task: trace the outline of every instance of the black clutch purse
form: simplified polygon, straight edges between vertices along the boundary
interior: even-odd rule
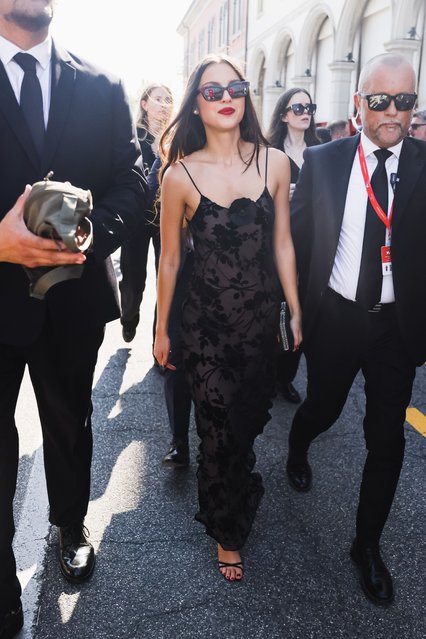
[[[290,325],[290,314],[287,303],[288,302],[282,300],[280,310],[280,320],[279,324],[282,349],[285,351],[293,351],[294,345],[294,339],[292,331]]]

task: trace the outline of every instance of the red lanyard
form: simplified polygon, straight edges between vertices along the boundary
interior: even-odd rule
[[[393,201],[390,210],[388,217],[378,202],[375,196],[371,185],[367,167],[365,157],[361,142],[358,147],[359,160],[364,181],[368,196],[371,204],[375,212],[378,216],[380,220],[384,223],[388,230],[389,235],[390,237],[393,209]]]

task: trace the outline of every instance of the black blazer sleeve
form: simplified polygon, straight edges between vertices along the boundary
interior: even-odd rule
[[[129,238],[139,216],[146,206],[147,192],[146,180],[142,172],[135,164],[139,155],[130,118],[130,113],[122,85],[119,83],[112,88],[112,129],[111,134],[112,164],[110,174],[110,181],[105,191],[99,199],[94,201],[94,208],[92,214],[92,220],[94,232],[94,240],[93,249],[96,261],[101,261],[116,250],[123,242]]]

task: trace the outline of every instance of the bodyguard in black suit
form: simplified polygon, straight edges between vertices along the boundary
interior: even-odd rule
[[[363,591],[374,603],[385,604],[393,599],[392,579],[380,556],[379,540],[392,504],[403,460],[405,412],[410,400],[416,367],[426,360],[426,144],[406,137],[416,99],[414,70],[405,59],[397,55],[385,54],[372,59],[362,71],[355,101],[361,115],[363,129],[360,135],[305,150],[305,160],[292,202],[292,228],[297,257],[304,317],[304,349],[307,361],[308,379],[307,397],[295,415],[290,434],[287,473],[291,486],[300,491],[309,490],[312,474],[306,455],[311,441],[335,422],[340,415],[356,374],[361,370],[365,379],[366,408],[364,426],[367,454],[361,485],[355,536],[350,555],[358,567]]]
[[[98,349],[102,342],[105,323],[120,316],[114,273],[109,255],[129,236],[144,205],[144,190],[141,174],[132,168],[138,156],[128,105],[120,82],[66,52],[49,38],[48,30],[53,11],[53,0],[0,0],[0,383],[0,621],[0,636],[4,639],[14,636],[22,624],[20,593],[12,547],[14,528],[12,507],[18,464],[18,437],[13,416],[24,369],[28,366],[38,405],[44,441],[44,457],[50,508],[50,521],[60,529],[60,565],[65,576],[74,583],[90,576],[94,565],[94,553],[83,524],[89,499],[92,439],[91,430],[91,388]],[[22,220],[23,193],[25,186],[41,179],[52,169],[56,181],[66,181],[92,192],[94,203],[92,216],[94,240],[92,252],[86,256],[57,251],[56,243],[30,235]],[[82,278],[54,285],[43,301],[29,297],[29,281],[22,267],[85,262]],[[24,107],[25,66],[28,60],[36,71],[31,80],[36,91],[29,114]],[[34,135],[32,117],[40,89],[43,104],[40,110],[43,118],[41,138]],[[34,59],[15,57],[17,52],[30,53]]]

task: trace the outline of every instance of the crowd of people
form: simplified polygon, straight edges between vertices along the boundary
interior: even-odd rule
[[[389,604],[393,598],[393,581],[380,552],[380,541],[397,486],[404,455],[404,421],[417,366],[426,361],[425,238],[426,111],[417,111],[416,78],[412,67],[402,55],[384,54],[371,59],[361,71],[355,103],[362,130],[351,136],[346,120],[326,126],[331,142],[321,143],[314,120],[316,106],[306,89],[290,88],[279,98],[266,136],[261,130],[251,97],[250,84],[238,64],[225,56],[210,55],[199,62],[189,78],[182,102],[174,116],[171,91],[161,83],[148,86],[140,97],[137,137],[121,82],[63,50],[48,34],[55,3],[0,0],[0,196],[0,297],[3,311],[0,321],[1,434],[0,473],[0,638],[14,638],[24,623],[13,548],[13,506],[18,464],[18,437],[14,415],[24,369],[28,366],[40,413],[51,523],[59,529],[59,564],[64,577],[75,584],[91,577],[96,559],[84,522],[90,496],[92,385],[94,370],[106,323],[120,317],[125,342],[134,340],[146,278],[148,246],[154,244],[158,276],[157,307],[153,338],[154,364],[161,367],[172,436],[171,446],[162,462],[173,467],[189,464],[188,429],[192,401],[200,444],[197,471],[199,509],[195,516],[215,543],[220,574],[228,581],[240,581],[245,573],[242,552],[264,491],[261,475],[255,471],[254,441],[266,425],[276,388],[298,406],[290,431],[286,467],[289,486],[303,494],[314,481],[308,457],[310,443],[338,419],[357,372],[365,377],[366,410],[363,423],[367,454],[362,476],[351,558],[358,567],[363,593],[376,604]],[[71,251],[58,239],[41,238],[27,230],[22,215],[31,184],[41,179],[51,170],[57,180],[92,190],[93,244],[88,252]],[[82,277],[54,285],[42,300],[29,296],[26,268],[76,265],[84,265]],[[303,403],[293,384],[302,348],[307,362],[307,391]],[[279,339],[280,306],[286,299],[293,350],[289,351]],[[110,256],[121,245],[121,309]]]

